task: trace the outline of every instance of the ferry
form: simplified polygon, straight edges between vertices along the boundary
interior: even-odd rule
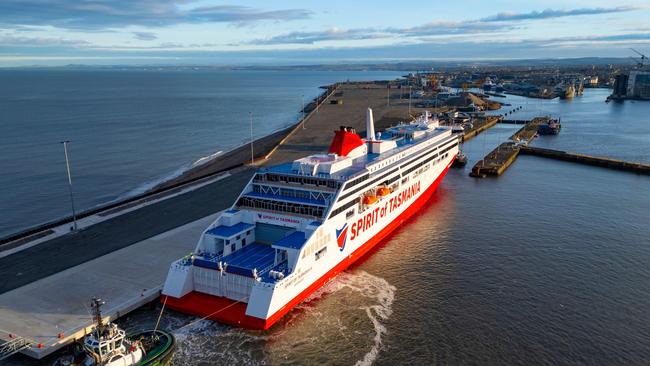
[[[287,163],[257,171],[243,190],[231,208],[223,212],[202,234],[194,252],[171,263],[160,300],[169,308],[238,327],[261,330],[267,329],[310,295],[361,257],[424,205],[435,191],[459,152],[459,140],[449,127],[442,127],[426,112],[415,120],[375,133],[372,109],[366,111],[366,137],[362,138],[353,128],[342,126],[336,131],[327,154],[312,155]]]

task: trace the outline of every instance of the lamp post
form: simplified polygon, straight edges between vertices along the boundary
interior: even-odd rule
[[[251,159],[251,165],[254,165],[254,159],[253,140],[253,116],[252,112],[249,112],[250,130],[250,139]]]
[[[71,173],[68,154],[67,146],[70,141],[66,140],[61,142],[63,145],[67,171],[69,192],[71,204],[73,221],[73,231],[78,229],[76,217],[72,185]]]
[[[305,109],[304,99],[304,95],[305,94],[301,95],[301,99],[302,109],[301,108],[302,116],[302,128],[305,129]]]

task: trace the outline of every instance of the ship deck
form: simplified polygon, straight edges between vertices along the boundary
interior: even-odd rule
[[[216,270],[218,269],[218,263],[221,262],[225,265],[225,271],[231,273],[249,277],[253,277],[253,270],[255,270],[260,277],[269,271],[274,267],[275,257],[275,250],[269,245],[255,242],[247,245],[231,254],[223,257],[219,256],[215,257],[199,256],[195,257],[193,264],[196,266]]]
[[[381,154],[376,154],[370,153],[360,158],[356,159],[352,165],[333,174],[326,176],[322,176],[322,178],[334,179],[340,181],[346,181],[355,177],[366,171],[368,165],[394,156],[410,148],[430,139],[439,137],[450,129],[440,127],[429,131],[424,136],[415,140],[407,140],[403,138],[394,138],[388,134],[382,135],[381,140],[395,140],[397,143],[397,148],[393,149]],[[296,175],[303,176],[292,169],[292,162],[288,162],[262,169],[263,172],[267,172],[288,175]],[[418,129],[418,125],[405,125],[403,129],[414,130]]]

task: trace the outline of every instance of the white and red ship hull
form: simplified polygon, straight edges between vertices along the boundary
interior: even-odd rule
[[[261,282],[252,282],[250,295],[240,300],[192,290],[179,297],[163,294],[162,301],[170,308],[227,324],[244,328],[262,330],[267,329],[289,312],[293,308],[356,261],[385,238],[422,207],[435,192],[458,153],[458,147],[454,146],[444,157],[434,160],[428,168],[395,191],[384,197],[363,212],[355,211],[355,215],[349,218],[342,214],[325,221],[307,241],[304,247],[309,247],[313,241],[321,249],[324,241],[327,249],[321,258],[315,259],[313,255],[304,255],[299,259],[294,271],[282,281],[272,284]],[[192,273],[174,273],[173,265],[167,281],[188,281],[178,276],[192,276]],[[276,214],[272,219],[283,219],[282,215]],[[291,220],[291,216],[286,216],[286,220]]]

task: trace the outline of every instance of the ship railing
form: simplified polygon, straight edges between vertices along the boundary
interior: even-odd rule
[[[1,361],[17,353],[30,347],[32,342],[24,338],[13,336],[15,337],[1,344],[0,345],[0,361]]]

